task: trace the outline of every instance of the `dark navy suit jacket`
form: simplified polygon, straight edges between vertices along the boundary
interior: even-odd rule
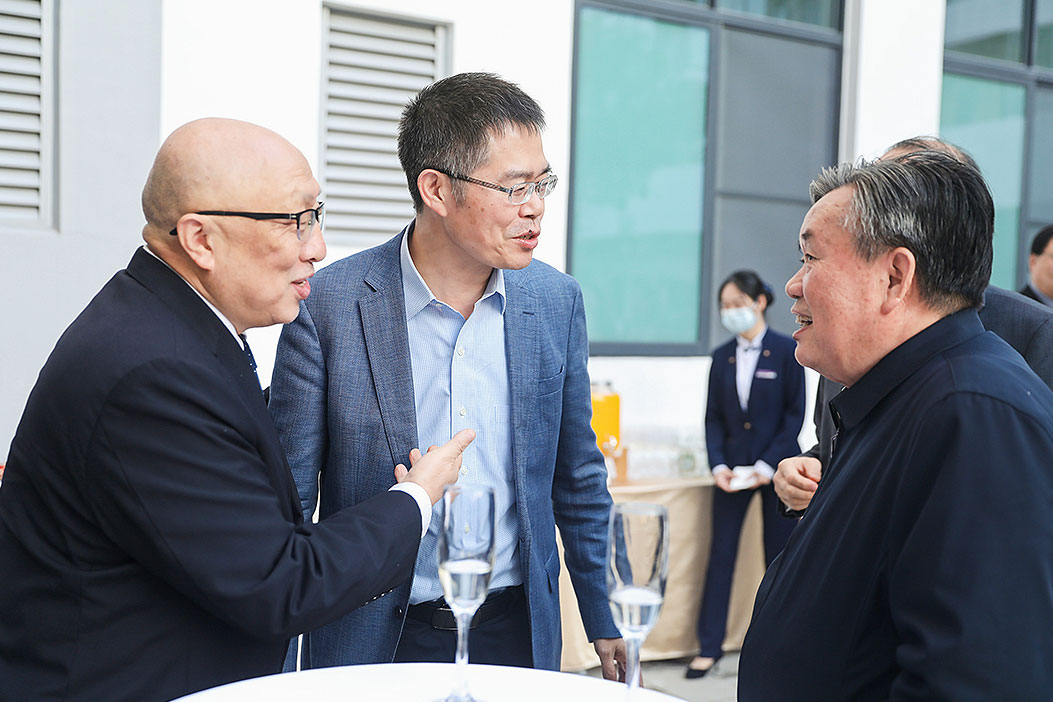
[[[985,328],[999,336],[1017,351],[1045,384],[1053,390],[1053,309],[1027,298],[1021,294],[990,286],[985,291],[983,308],[979,312],[979,317]],[[817,438],[817,444],[802,455],[818,458],[825,467],[829,460],[831,442],[834,432],[833,421],[828,407],[829,403],[842,389],[842,385],[821,376],[818,388],[814,414]],[[783,508],[786,515],[799,516],[803,511],[793,511]]]
[[[762,349],[752,383],[746,411],[741,409],[736,387],[736,338],[714,349],[710,371],[705,423],[708,458],[711,467],[724,464],[731,468],[751,465],[762,459],[774,469],[780,460],[798,454],[800,450],[797,438],[803,424],[804,408],[804,373],[794,356],[796,344],[792,339],[769,328],[762,339]]]
[[[975,311],[965,310],[937,322],[897,347],[831,402],[839,437],[812,503],[762,582],[740,658],[738,699],[742,702],[856,700],[1053,700],[1053,549],[1053,394],[1003,340],[983,329]]]
[[[386,492],[319,525],[303,523],[299,499],[255,376],[239,344],[197,294],[167,266],[140,249],[125,270],[116,274],[65,332],[38,377],[13,441],[0,496],[0,700],[167,700],[234,680],[280,672],[289,636],[330,620],[410,577],[420,538],[420,513],[412,496]]]

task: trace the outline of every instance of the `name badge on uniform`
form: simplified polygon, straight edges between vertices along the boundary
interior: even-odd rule
[[[778,375],[776,371],[767,369],[757,369],[755,374],[755,378],[760,379],[769,380],[773,380],[777,379]]]

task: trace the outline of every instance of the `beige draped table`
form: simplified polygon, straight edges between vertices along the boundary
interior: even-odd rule
[[[634,482],[610,487],[614,502],[647,502],[667,506],[670,517],[670,548],[669,571],[663,608],[656,625],[645,642],[641,654],[641,660],[658,660],[684,657],[697,654],[696,625],[708,559],[711,533],[712,477],[704,477]],[[755,497],[749,508],[740,541],[729,610],[727,635],[723,646],[726,651],[740,649],[750,618],[755,594],[764,572],[760,503],[759,497]],[[559,579],[563,636],[562,671],[579,671],[598,666],[599,661],[584,632],[571,582],[564,564]]]

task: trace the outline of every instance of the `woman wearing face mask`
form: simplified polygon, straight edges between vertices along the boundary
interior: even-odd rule
[[[780,515],[771,480],[779,460],[800,453],[797,437],[802,427],[805,406],[803,370],[794,357],[795,341],[767,327],[764,313],[773,300],[771,289],[755,272],[743,270],[731,274],[720,286],[719,302],[721,322],[735,337],[713,350],[705,422],[708,457],[716,485],[714,490],[711,550],[698,624],[700,652],[688,665],[686,678],[702,678],[722,655],[732,577],[742,524],[750,501],[757,492],[761,493],[764,527],[765,562],[769,565],[785,544],[796,521]]]

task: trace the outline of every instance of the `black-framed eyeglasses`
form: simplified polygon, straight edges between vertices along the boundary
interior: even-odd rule
[[[435,168],[435,170],[451,178],[471,183],[506,193],[510,202],[515,205],[521,205],[525,203],[537,192],[539,198],[544,199],[553,191],[558,181],[557,175],[550,173],[537,182],[523,182],[510,187],[506,187],[467,176],[459,175]]]
[[[248,218],[256,220],[287,220],[296,222],[296,235],[298,240],[303,240],[304,235],[312,231],[315,225],[322,226],[324,218],[324,202],[319,201],[316,208],[307,209],[296,213],[268,213],[233,211],[198,211],[193,214],[216,216],[232,216]],[[177,228],[173,228],[170,232],[171,236],[177,234]]]

